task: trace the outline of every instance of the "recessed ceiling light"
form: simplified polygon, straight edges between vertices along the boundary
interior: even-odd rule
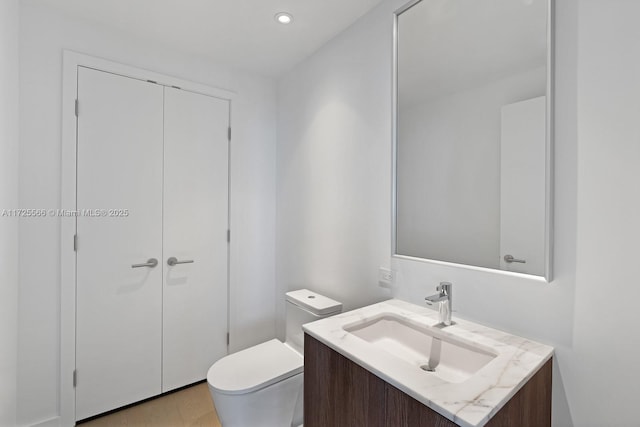
[[[275,15],[275,17],[276,21],[282,24],[288,24],[292,22],[293,18],[291,14],[284,12],[280,12]]]

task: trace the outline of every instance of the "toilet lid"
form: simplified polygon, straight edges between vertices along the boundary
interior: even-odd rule
[[[224,357],[213,364],[207,375],[207,379],[210,386],[217,391],[224,394],[242,394],[258,390],[297,374],[303,372],[303,357],[297,352],[276,339],[274,339]]]

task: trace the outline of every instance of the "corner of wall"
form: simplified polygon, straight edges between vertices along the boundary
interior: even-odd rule
[[[17,388],[17,357],[18,335],[17,336],[19,279],[17,250],[18,240],[18,217],[4,211],[18,208],[18,169],[19,127],[18,123],[19,85],[19,0],[8,0],[0,3],[0,180],[0,209],[4,212],[0,217],[0,259],[2,259],[2,269],[0,273],[0,349],[0,406],[0,425],[15,426],[17,414],[16,392]]]

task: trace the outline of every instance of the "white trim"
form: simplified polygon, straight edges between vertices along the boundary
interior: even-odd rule
[[[60,427],[61,425],[61,418],[59,417],[55,417],[45,420],[41,421],[31,425],[31,427]]]
[[[130,66],[103,59],[65,50],[63,52],[65,65],[68,62],[77,66],[81,66],[146,81],[152,81],[165,86],[174,87],[193,92],[224,99],[231,100],[235,97],[236,93],[225,89],[216,88],[193,82],[143,69]]]
[[[75,393],[72,380],[75,367],[75,332],[76,311],[75,307],[76,291],[75,287],[76,279],[76,259],[73,244],[73,237],[76,231],[76,224],[74,219],[62,217],[61,222],[61,269],[60,314],[61,318],[60,335],[60,358],[61,362],[59,383],[60,387],[59,409],[61,425],[66,426],[75,425]],[[63,57],[62,119],[61,168],[61,209],[75,210],[76,202],[76,128],[75,101],[77,94],[77,68],[80,62],[78,58],[69,54],[65,51]]]
[[[85,67],[146,81],[150,80],[166,86],[178,87],[183,90],[228,100],[230,111],[232,100],[236,94],[232,91],[216,88],[161,74],[66,50],[63,53],[62,111],[61,176],[61,195],[60,208],[64,210],[76,210],[76,177],[77,165],[76,152],[77,122],[75,112],[75,101],[77,97],[77,67]],[[76,233],[76,223],[75,218],[64,217],[60,219],[61,263],[60,278],[61,282],[60,299],[60,360],[59,383],[60,387],[59,412],[60,416],[37,425],[46,426],[75,426],[75,392],[72,379],[76,363],[75,354],[76,319],[76,255],[73,244],[73,238]],[[77,245],[81,248],[82,242],[80,237]],[[80,103],[80,115],[82,107]]]

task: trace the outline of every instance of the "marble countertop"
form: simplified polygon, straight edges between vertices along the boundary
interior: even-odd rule
[[[496,357],[465,381],[460,383],[449,383],[435,376],[422,375],[415,365],[400,359],[385,350],[375,349],[372,344],[344,330],[343,326],[372,319],[383,313],[403,317],[415,324],[427,327],[438,325],[438,313],[431,309],[396,299],[392,299],[307,324],[303,326],[305,332],[336,351],[450,420],[464,427],[483,427],[553,355],[552,347],[465,320],[453,317],[455,324],[439,329],[439,333],[452,338],[471,342],[491,351]]]

